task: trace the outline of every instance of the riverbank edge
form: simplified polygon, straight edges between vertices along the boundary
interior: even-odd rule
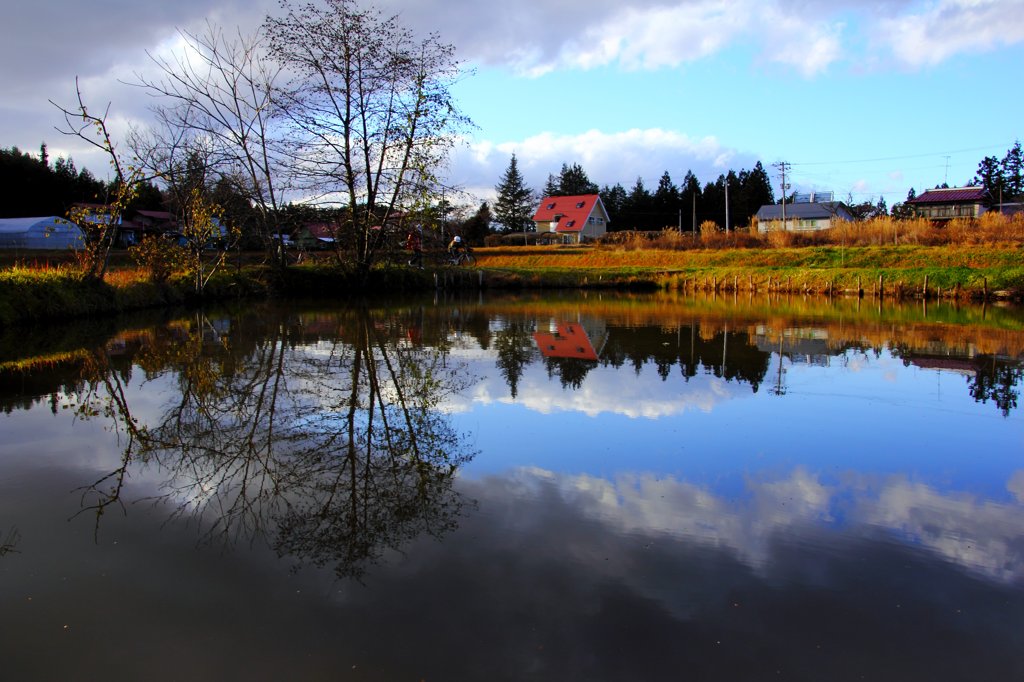
[[[773,293],[884,298],[921,298],[959,300],[1001,300],[1017,302],[1024,300],[1024,266],[884,267],[857,268],[754,266],[696,266],[666,269],[629,267],[607,268],[582,267],[564,268],[488,268],[484,257],[479,267],[420,270],[396,266],[376,268],[364,283],[353,272],[330,266],[292,266],[282,271],[266,266],[250,266],[218,272],[198,295],[189,279],[181,277],[162,283],[135,281],[126,284],[86,283],[70,272],[0,271],[0,324],[81,317],[218,301],[296,296],[344,299],[394,293],[417,293],[438,290],[522,289],[613,289],[637,291],[669,290],[744,293]]]

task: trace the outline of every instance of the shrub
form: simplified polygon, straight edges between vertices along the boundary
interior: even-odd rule
[[[167,239],[162,237],[147,235],[136,245],[129,248],[128,252],[138,265],[147,271],[149,280],[156,283],[165,283],[173,273],[181,271],[185,264],[185,253],[183,249]]]

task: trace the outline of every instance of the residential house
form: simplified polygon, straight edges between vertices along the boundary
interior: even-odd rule
[[[142,238],[148,235],[157,236],[176,235],[178,231],[177,221],[173,213],[162,211],[138,210],[131,213],[130,217],[122,218],[120,225],[120,231],[119,240],[123,245],[128,246],[141,242]]]
[[[928,190],[913,199],[908,200],[906,204],[913,209],[919,217],[927,218],[938,223],[947,222],[956,218],[977,218],[986,211],[990,201],[990,197],[986,189],[981,186],[972,186],[968,187],[944,188]]]
[[[998,203],[990,207],[989,211],[997,211],[1006,216],[1011,217],[1018,214],[1024,214],[1024,202],[1016,201],[1014,202],[1008,202]]]
[[[163,211],[136,210],[117,216],[115,245],[122,247],[129,247],[139,243],[146,235],[161,236],[174,236],[178,234],[177,220],[172,213]],[[103,204],[74,203],[71,212],[78,222],[90,228],[108,224],[114,219],[112,206]]]
[[[813,192],[804,200],[784,205],[778,204],[763,205],[756,214],[759,233],[777,230],[796,231],[815,231],[829,229],[839,221],[855,221],[855,216],[843,202],[835,201],[817,201]],[[783,211],[786,216],[783,224]]]
[[[318,223],[307,223],[294,235],[293,239],[302,249],[324,249],[333,248],[336,241],[338,228],[334,223],[316,222]]]
[[[544,233],[554,233],[565,243],[573,243],[578,244],[585,240],[600,237],[607,232],[609,221],[608,214],[598,194],[561,196],[544,197],[532,218],[539,236]]]

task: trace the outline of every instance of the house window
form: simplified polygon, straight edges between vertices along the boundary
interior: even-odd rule
[[[549,203],[546,208],[548,209],[546,210],[552,210],[554,209],[556,204],[554,203]]]
[[[576,204],[576,208],[579,209],[581,209],[585,206],[585,202],[581,201]]]

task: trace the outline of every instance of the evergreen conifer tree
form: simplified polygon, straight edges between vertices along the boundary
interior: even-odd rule
[[[526,231],[534,227],[531,220],[534,210],[534,193],[526,184],[524,179],[519,171],[516,157],[513,153],[508,166],[499,183],[495,188],[497,193],[497,198],[494,205],[494,219],[508,232]]]

